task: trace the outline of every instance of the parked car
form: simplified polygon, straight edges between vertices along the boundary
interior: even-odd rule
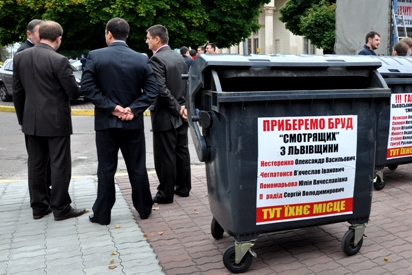
[[[11,101],[12,100],[13,92],[12,86],[13,76],[13,64],[12,59],[7,59],[4,63],[3,67],[1,68],[0,69],[0,99],[5,102],[7,101]],[[78,70],[78,66],[73,66],[71,63],[71,67],[73,71],[73,75],[75,76],[77,84],[80,86],[82,74],[81,67]]]
[[[70,64],[77,69],[77,70],[82,71],[82,65],[80,61],[81,60],[77,60],[74,62]]]
[[[4,63],[2,67],[0,69],[0,99],[5,102],[11,100],[12,98],[13,93],[12,88],[13,68],[13,64],[12,59],[7,59]]]

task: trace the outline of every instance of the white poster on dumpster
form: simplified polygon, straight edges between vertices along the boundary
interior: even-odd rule
[[[387,155],[387,159],[392,159],[408,157],[412,157],[412,94],[408,93],[403,93],[401,94],[392,94],[391,97],[390,122],[390,126],[388,138]]]
[[[258,118],[258,163],[256,221],[257,225],[301,220],[353,213],[353,198],[356,168],[357,134],[357,115],[352,115],[339,116],[288,117],[266,118]]]

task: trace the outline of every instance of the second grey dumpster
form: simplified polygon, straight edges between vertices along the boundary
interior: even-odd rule
[[[382,66],[378,70],[391,90],[391,102],[389,106],[385,107],[379,119],[381,122],[378,131],[376,157],[376,174],[374,182],[375,189],[380,190],[384,188],[385,184],[385,178],[383,172],[384,167],[388,167],[391,170],[395,170],[399,165],[412,163],[412,57],[407,57],[377,56],[372,58],[382,61]]]
[[[212,214],[211,232],[214,238],[221,239],[225,231],[235,239],[235,244],[227,248],[223,256],[223,263],[231,272],[240,273],[248,270],[256,253],[251,249],[260,233],[348,221],[350,225],[342,240],[342,249],[348,255],[355,255],[362,246],[365,225],[368,221],[371,209],[377,122],[378,115],[389,102],[390,92],[381,76],[376,70],[382,64],[376,60],[349,57],[295,56],[281,56],[200,55],[190,69],[187,101],[190,129],[199,160],[205,162],[209,201]]]

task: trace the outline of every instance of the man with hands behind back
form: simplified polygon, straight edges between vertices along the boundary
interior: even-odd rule
[[[107,47],[89,52],[84,72],[82,76],[81,91],[86,98],[95,105],[95,121],[96,143],[98,162],[98,186],[97,197],[93,207],[93,214],[89,216],[91,222],[106,225],[111,222],[111,210],[115,202],[115,186],[114,177],[117,167],[119,149],[120,149],[126,164],[132,191],[132,203],[142,219],[147,219],[151,213],[152,201],[146,166],[146,151],[144,129],[143,113],[157,97],[157,86],[155,77],[151,68],[148,64],[148,57],[130,49],[126,43],[130,28],[128,23],[123,18],[113,18],[106,23],[105,36]]]

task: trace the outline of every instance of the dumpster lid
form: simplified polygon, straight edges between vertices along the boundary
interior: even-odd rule
[[[252,67],[257,66],[286,68],[297,67],[295,68],[304,67],[361,67],[365,68],[366,67],[372,70],[379,68],[382,64],[381,60],[368,58],[368,56],[331,55],[326,55],[322,56],[318,55],[282,55],[284,54],[268,55],[257,54],[249,55],[225,54],[201,54],[199,59],[205,63],[199,67],[216,66],[243,66]]]
[[[381,62],[382,66],[378,68],[378,72],[384,77],[412,77],[412,56],[377,56],[369,55],[365,56],[359,55],[355,55],[352,57],[357,58],[361,57],[363,60],[366,59],[376,60]],[[334,57],[339,58],[345,55],[324,55],[328,57]]]
[[[408,77],[412,77],[412,59],[411,57],[399,56],[377,56],[376,59],[378,59],[382,62],[382,66],[378,70],[381,75],[385,77],[387,76]]]

